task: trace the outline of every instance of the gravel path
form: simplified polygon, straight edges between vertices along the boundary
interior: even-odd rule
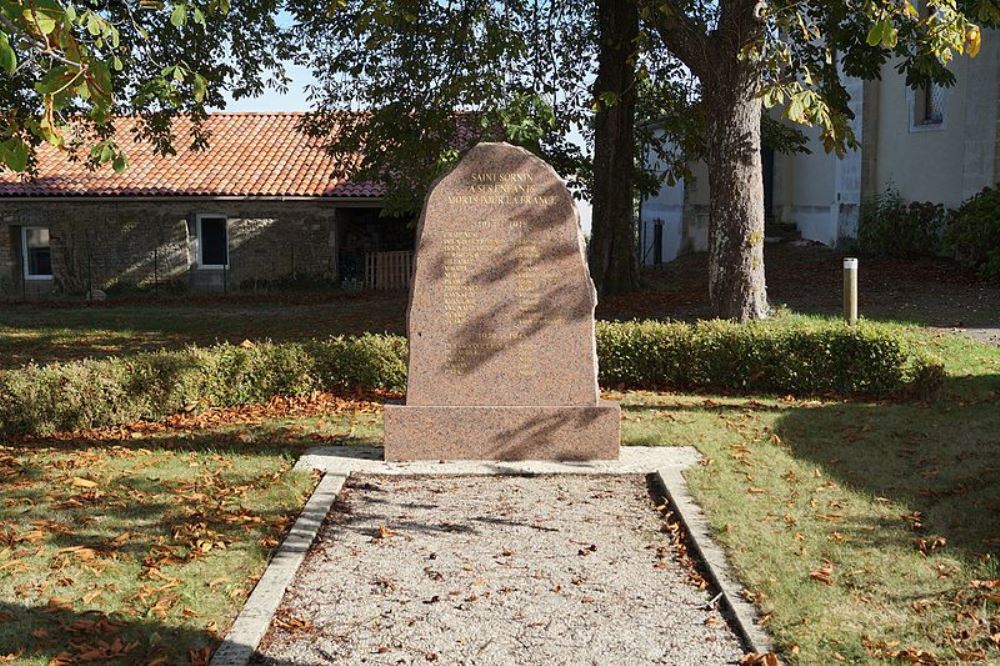
[[[969,337],[984,343],[1000,346],[1000,328],[968,328],[959,330]]]
[[[260,664],[575,664],[736,664],[743,650],[719,613],[708,609],[711,594],[690,583],[689,570],[677,562],[642,476],[489,477],[351,477],[282,603],[255,661]]]

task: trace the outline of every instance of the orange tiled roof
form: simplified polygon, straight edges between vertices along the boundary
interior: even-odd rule
[[[369,198],[383,196],[384,190],[379,184],[332,180],[333,158],[323,150],[319,142],[298,131],[296,127],[303,113],[214,113],[204,122],[209,134],[209,149],[201,151],[188,150],[189,134],[186,120],[178,120],[174,127],[176,156],[158,156],[148,142],[134,143],[132,136],[135,120],[126,116],[116,121],[118,140],[129,156],[130,166],[120,175],[109,167],[90,170],[84,160],[70,161],[65,154],[46,144],[38,149],[38,176],[31,178],[6,171],[0,173],[0,197],[147,196],[167,196],[354,197]]]

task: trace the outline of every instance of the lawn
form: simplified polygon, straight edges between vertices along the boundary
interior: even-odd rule
[[[183,347],[190,344],[208,345],[220,341],[239,343],[245,340],[295,341],[326,334],[358,334],[366,332],[403,332],[405,316],[405,296],[398,294],[375,295],[371,294],[305,293],[279,296],[190,297],[174,299],[101,304],[86,307],[61,304],[39,305],[24,304],[0,309],[0,368],[18,367],[32,361],[42,363]]]
[[[866,663],[895,656],[908,663],[1000,662],[1000,432],[1000,350],[952,336],[939,336],[929,342],[946,361],[951,375],[941,400],[934,403],[825,401],[767,397],[744,398],[636,393],[624,395],[623,437],[630,444],[696,445],[706,462],[688,475],[692,489],[751,597],[768,617],[767,625],[792,663]]]
[[[940,400],[932,404],[632,392],[607,396],[623,401],[623,439],[631,445],[695,445],[707,461],[689,474],[692,489],[785,655],[793,663],[869,662],[898,655],[933,663],[968,658],[999,662],[1000,582],[996,558],[1000,545],[1000,350],[953,336],[909,328],[905,334],[919,336],[947,362],[951,377]],[[0,653],[28,664],[103,655],[128,663],[202,663],[234,617],[275,546],[315,481],[290,471],[295,458],[308,446],[326,443],[377,445],[382,431],[379,403],[318,396],[299,400],[277,400],[268,405],[179,416],[163,422],[48,438],[11,441],[0,452],[0,618]]]
[[[97,356],[118,355],[220,341],[239,343],[246,339],[285,341],[339,334],[405,332],[406,295],[401,293],[367,294],[327,292],[294,292],[279,294],[184,295],[154,299],[134,297],[86,307],[70,303],[34,304],[0,307],[0,368],[18,367],[32,361],[41,363]],[[862,258],[860,298],[862,314],[871,319],[908,322],[937,327],[1000,327],[1000,285],[980,282],[940,259],[903,260]],[[841,254],[825,248],[768,244],[766,269],[770,302],[793,312],[835,317],[841,306]],[[645,271],[643,292],[605,299],[598,307],[599,319],[643,318],[692,320],[711,316],[707,303],[707,257],[703,252]]]
[[[267,406],[215,411],[165,421],[43,439],[23,439],[0,446],[0,663],[65,664],[86,662],[164,664],[205,664],[266,565],[267,557],[293,522],[316,482],[310,474],[291,471],[298,454],[307,447],[343,436],[362,442],[378,420],[379,404],[318,396],[295,401],[275,400]]]

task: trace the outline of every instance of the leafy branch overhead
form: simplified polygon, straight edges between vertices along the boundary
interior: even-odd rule
[[[0,97],[4,110],[0,124],[0,167],[20,172],[31,169],[34,148],[43,142],[74,155],[82,150],[94,165],[111,163],[118,172],[127,166],[127,147],[116,144],[109,121],[114,114],[142,115],[135,139],[152,141],[162,153],[172,152],[175,139],[170,132],[170,118],[183,113],[193,117],[192,146],[203,146],[206,140],[199,123],[209,106],[224,106],[223,90],[230,90],[235,98],[260,93],[267,84],[278,88],[288,84],[280,61],[292,53],[288,34],[276,21],[279,4],[274,0],[209,0],[203,2],[75,3],[61,0],[0,0]]]
[[[881,66],[889,63],[906,76],[906,84],[915,87],[937,84],[950,85],[954,83],[954,75],[947,66],[956,55],[965,54],[975,58],[981,46],[981,31],[975,20],[991,26],[1000,22],[1000,8],[991,0],[938,0],[890,2],[870,0],[858,4],[841,0],[834,2],[791,2],[787,0],[763,6],[760,17],[769,27],[761,41],[744,45],[740,56],[759,65],[762,74],[760,94],[767,108],[781,107],[785,118],[799,124],[820,126],[824,149],[842,156],[846,148],[856,146],[850,121],[853,117],[843,75],[864,80],[878,78]]]

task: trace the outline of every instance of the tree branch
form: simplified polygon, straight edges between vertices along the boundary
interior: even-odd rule
[[[670,51],[694,73],[700,77],[706,71],[710,51],[709,38],[704,27],[683,12],[675,0],[639,0],[641,13],[645,22],[658,33]]]

